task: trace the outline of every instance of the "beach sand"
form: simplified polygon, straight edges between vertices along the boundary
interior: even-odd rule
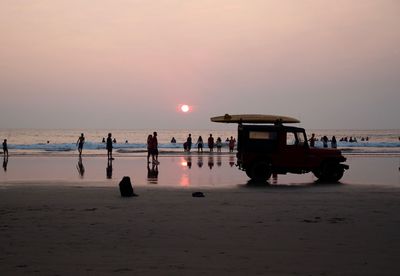
[[[280,176],[274,185],[253,186],[248,184],[244,173],[229,165],[230,157],[222,158],[221,166],[215,166],[212,170],[207,167],[208,157],[204,159],[205,167],[196,167],[198,161],[194,155],[192,169],[187,168],[188,156],[160,158],[159,177],[149,179],[144,159],[116,159],[113,177],[106,179],[104,160],[85,158],[86,174],[82,180],[76,170],[76,158],[11,158],[9,171],[3,173],[0,188],[0,275],[234,275],[398,275],[400,268],[400,191],[397,159],[367,158],[353,158],[349,160],[351,165],[341,184],[316,184],[310,175],[296,175]],[[123,175],[131,175],[138,198],[120,198],[118,183]],[[192,198],[194,191],[204,192],[205,198]],[[383,181],[370,184],[363,180],[368,175],[373,179]],[[375,174],[377,165],[382,164],[381,174]]]
[[[0,190],[0,275],[236,275],[397,275],[400,270],[400,188],[343,185],[333,184],[302,187],[279,186],[249,187],[229,189],[201,189],[205,198],[192,198],[192,192],[199,189],[184,189],[149,187],[139,187],[135,189],[140,197],[120,198],[118,187],[23,186],[5,187]]]

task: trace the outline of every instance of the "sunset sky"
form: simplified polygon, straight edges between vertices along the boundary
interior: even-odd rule
[[[280,114],[299,118],[306,128],[353,129],[400,128],[400,1],[390,0],[287,1],[276,0],[66,0],[0,0],[0,128],[148,128],[152,129],[211,128],[221,127],[208,121],[211,116],[240,113]],[[178,107],[187,103],[192,109],[184,114]]]

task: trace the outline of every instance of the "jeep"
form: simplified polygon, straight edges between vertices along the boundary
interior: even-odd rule
[[[259,181],[265,181],[270,178],[271,174],[283,174],[292,173],[301,174],[311,172],[321,181],[326,182],[336,182],[340,180],[349,166],[342,163],[347,160],[338,149],[324,148],[317,148],[309,146],[306,134],[304,128],[286,126],[279,122],[274,124],[264,125],[239,123],[238,128],[237,155],[237,166],[247,174],[252,180]]]

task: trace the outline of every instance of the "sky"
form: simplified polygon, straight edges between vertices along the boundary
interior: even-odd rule
[[[68,128],[113,129],[118,128],[141,129],[210,129],[227,126],[209,122],[209,118],[216,115],[249,113],[287,115],[300,119],[303,127],[317,129],[400,129],[400,1],[394,0],[200,0],[1,0],[0,6],[0,128]],[[178,106],[186,103],[192,108],[186,113],[180,112]]]

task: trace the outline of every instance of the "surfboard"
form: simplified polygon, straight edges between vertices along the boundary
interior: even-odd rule
[[[226,114],[222,116],[211,117],[210,119],[212,122],[225,123],[253,123],[258,124],[279,123],[301,123],[298,119],[286,116],[274,115],[252,114],[236,114],[234,115]]]

